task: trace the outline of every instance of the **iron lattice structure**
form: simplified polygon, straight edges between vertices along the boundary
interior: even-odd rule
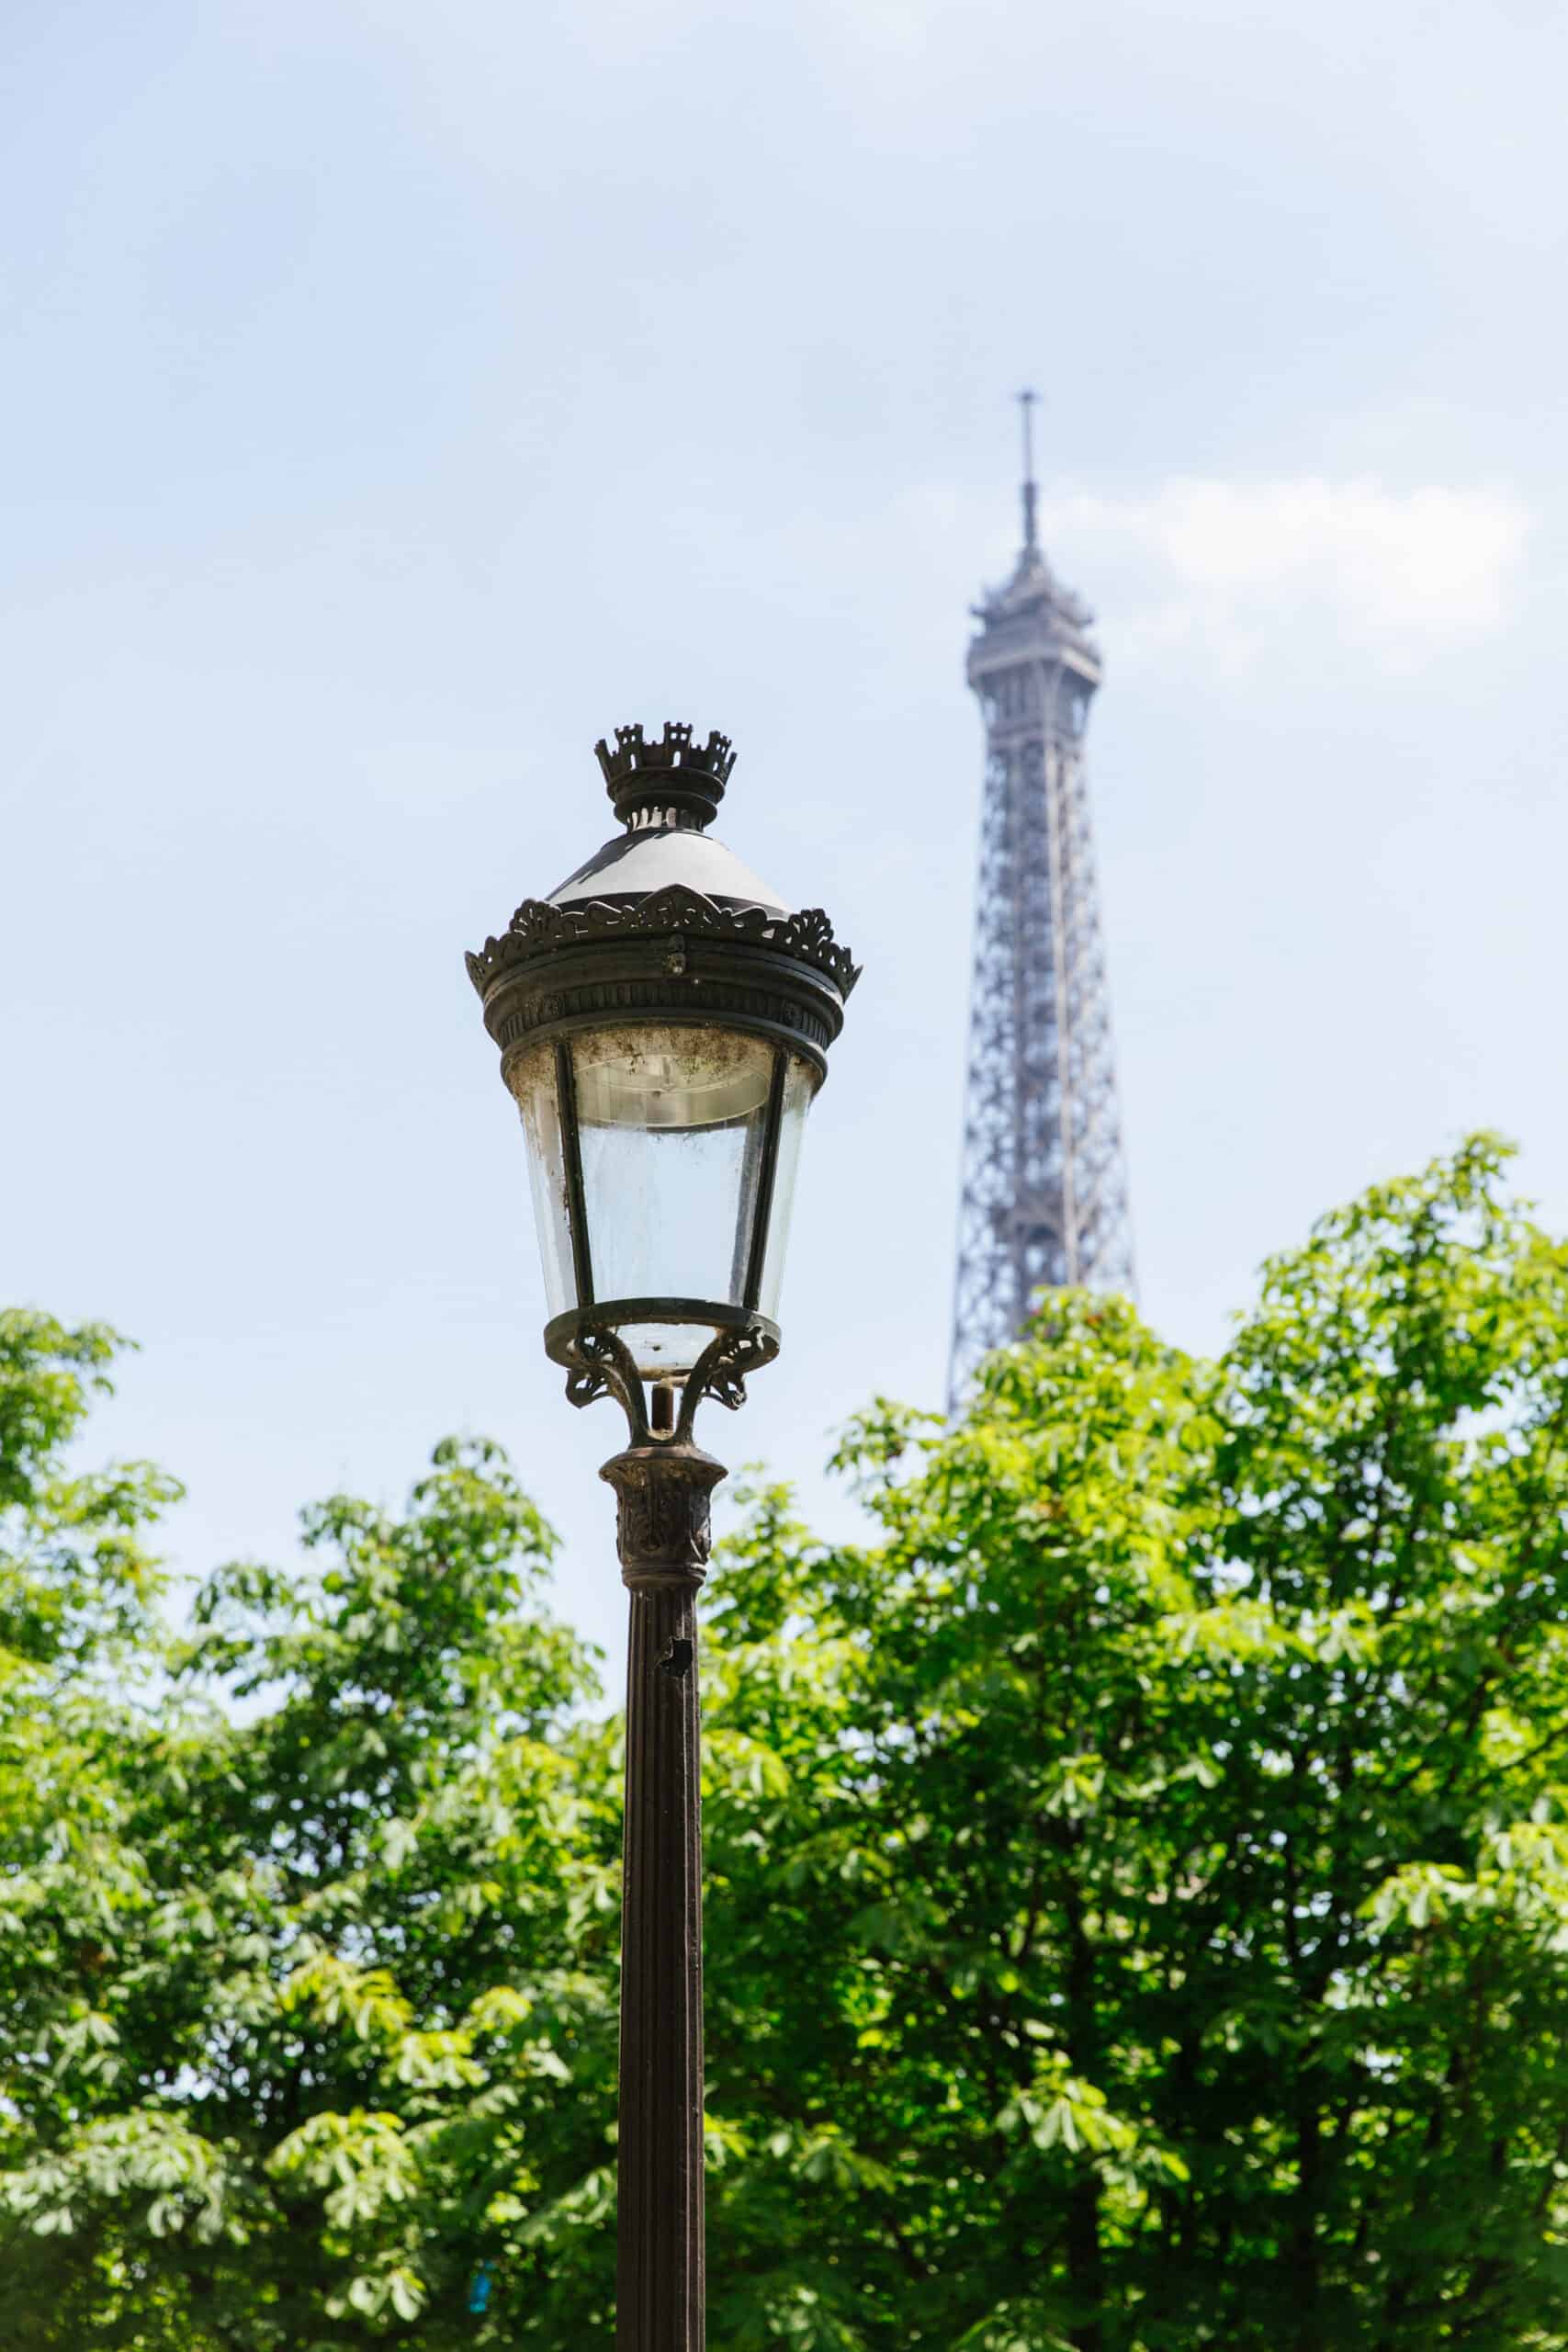
[[[987,741],[949,1400],[959,1404],[981,1357],[1018,1335],[1041,1288],[1078,1284],[1131,1292],[1134,1270],[1107,981],[1099,916],[1085,750],[1089,708],[1102,674],[1089,609],[1055,579],[1039,544],[1030,428],[1032,394],[1024,394],[1023,546],[1011,579],[972,608],[980,626],[968,649],[966,679],[981,703]]]

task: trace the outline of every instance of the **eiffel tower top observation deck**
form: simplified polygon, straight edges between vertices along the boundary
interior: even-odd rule
[[[1024,393],[1023,543],[1011,577],[972,608],[980,626],[968,649],[965,675],[982,707],[986,749],[951,1375],[951,1397],[959,1401],[981,1356],[1018,1335],[1041,1288],[1078,1284],[1131,1290],[1133,1267],[1108,992],[1098,908],[1084,742],[1090,704],[1103,673],[1088,606],[1055,579],[1040,545],[1032,437],[1033,393]]]

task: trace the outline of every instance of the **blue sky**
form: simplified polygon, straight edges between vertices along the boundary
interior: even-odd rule
[[[936,1401],[946,1351],[979,758],[978,720],[961,683],[966,604],[1014,549],[1013,387],[1042,382],[1043,530],[1055,567],[1096,607],[1108,670],[1090,744],[1143,1306],[1175,1340],[1218,1345],[1259,1260],[1331,1201],[1488,1123],[1520,1138],[1524,1183],[1568,1226],[1568,1116],[1562,1075],[1565,571],[1562,397],[1568,17],[1548,6],[929,5],[929,0],[414,6],[412,0],[99,7],[22,0],[0,37],[3,474],[0,1290],[140,1339],[105,1434],[185,1476],[179,1564],[287,1548],[296,1505],[341,1483],[396,1499],[443,1430],[493,1430],[567,1535],[558,1604],[613,1646],[622,1611],[599,1463],[619,1442],[612,1408],[574,1415],[537,1346],[542,1304],[520,1143],[461,956],[609,830],[591,743],[617,720],[683,716],[738,742],[725,837],[786,895],[829,907],[867,966],[807,1148],[780,1360],[707,1442],[795,1475],[828,1524],[849,1523],[819,1476],[827,1433],[874,1389]]]

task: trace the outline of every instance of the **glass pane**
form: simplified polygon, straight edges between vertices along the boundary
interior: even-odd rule
[[[716,1335],[717,1327],[700,1325],[673,1325],[627,1324],[619,1327],[619,1335],[631,1351],[638,1372],[646,1377],[680,1380],[691,1372],[700,1355]]]
[[[741,1304],[773,1064],[773,1048],[759,1039],[703,1028],[649,1023],[592,1033],[572,1040],[581,1164],[596,1297],[601,1303],[642,1295]],[[675,1328],[647,1339],[661,1368],[688,1368],[712,1332]]]
[[[536,1045],[510,1066],[507,1081],[518,1102],[525,1131],[548,1317],[553,1317],[577,1306],[569,1215],[565,1160],[557,1091],[554,1044]]]
[[[776,1321],[794,1203],[796,1177],[807,1117],[818,1080],[816,1071],[800,1057],[790,1056],[785,1079],[773,1202],[758,1303],[761,1314]]]

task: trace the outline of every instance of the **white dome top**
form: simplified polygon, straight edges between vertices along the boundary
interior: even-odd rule
[[[725,907],[761,908],[772,913],[785,914],[792,910],[722,842],[691,826],[672,823],[635,828],[606,842],[583,865],[548,894],[551,904],[563,905],[650,893],[680,884]]]

